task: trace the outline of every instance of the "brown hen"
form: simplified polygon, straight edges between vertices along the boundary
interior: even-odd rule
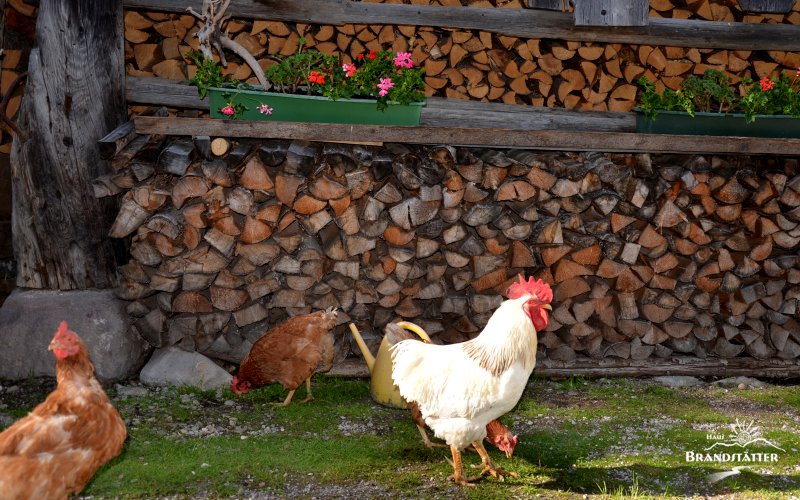
[[[100,467],[120,453],[126,436],[126,428],[119,414],[94,376],[94,369],[85,346],[76,333],[68,329],[66,322],[62,322],[49,346],[56,356],[57,388],[27,416],[16,422],[0,434],[0,497],[4,499],[40,499],[63,498],[81,491]]]
[[[255,342],[248,354],[240,365],[238,372],[231,382],[231,390],[238,395],[243,395],[250,389],[273,383],[279,383],[291,392],[279,406],[285,406],[290,403],[297,388],[305,381],[308,396],[301,402],[306,402],[314,399],[311,391],[311,377],[316,372],[327,372],[332,367],[334,347],[330,332],[334,327],[337,314],[335,308],[290,318],[271,329]]]

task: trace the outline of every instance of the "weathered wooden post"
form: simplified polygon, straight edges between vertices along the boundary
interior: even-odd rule
[[[121,379],[140,366],[145,349],[139,336],[131,332],[124,306],[115,299],[111,290],[116,284],[117,261],[108,232],[116,212],[113,202],[93,198],[92,180],[110,170],[110,163],[100,157],[98,140],[126,119],[126,103],[124,94],[123,23],[122,0],[40,0],[35,43],[30,55],[27,83],[17,123],[18,129],[11,154],[13,199],[12,220],[18,287],[0,308],[0,378],[17,378],[29,375],[52,375],[52,361],[46,353],[47,341],[62,318],[86,340],[100,378]]]

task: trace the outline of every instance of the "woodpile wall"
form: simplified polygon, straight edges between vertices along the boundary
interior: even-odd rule
[[[745,77],[756,79],[785,70],[795,72],[800,64],[800,52],[703,49],[520,38],[495,34],[485,31],[390,25],[347,24],[339,26],[244,20],[232,20],[227,25],[230,36],[253,53],[263,67],[274,63],[273,55],[289,55],[296,51],[302,36],[307,45],[326,53],[342,54],[345,62],[369,50],[389,49],[412,52],[414,61],[426,69],[426,93],[431,96],[577,109],[629,111],[634,107],[637,90],[635,80],[644,75],[662,87],[678,88],[682,80],[692,74],[701,75],[708,67],[726,71],[736,83]],[[196,31],[200,28],[193,16],[128,10],[126,14],[126,62],[129,74],[184,80],[194,75],[195,68],[184,55],[197,47]],[[737,2],[700,0],[651,0],[651,17],[690,18],[720,21],[762,22],[800,24],[800,4],[789,14],[747,14],[739,11]],[[482,7],[521,8],[521,1],[501,2],[460,2],[456,0],[411,3],[454,5],[465,4]],[[249,67],[233,59],[225,71],[237,80],[257,83]]]
[[[476,335],[503,299],[500,294],[519,273],[538,276],[554,285],[554,309],[547,330],[539,336],[544,366],[587,360],[626,360],[633,363],[688,354],[703,357],[793,360],[800,355],[800,170],[796,159],[771,158],[621,155],[389,145],[383,147],[270,140],[234,142],[226,156],[212,156],[207,138],[186,139],[140,136],[114,159],[115,175],[96,181],[96,196],[122,195],[122,209],[112,229],[112,237],[131,237],[131,261],[121,269],[120,297],[127,300],[137,330],[157,348],[172,344],[235,363],[266,328],[292,314],[334,306],[341,309],[340,324],[354,320],[361,330],[380,332],[387,322],[400,317],[420,324],[440,343],[458,342]],[[339,346],[350,344],[344,326],[337,327]]]

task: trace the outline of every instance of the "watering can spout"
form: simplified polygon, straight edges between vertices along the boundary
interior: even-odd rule
[[[368,348],[365,342],[354,324],[350,322],[349,328],[357,344],[358,345],[365,360],[370,373],[372,375],[375,363],[375,358]]]

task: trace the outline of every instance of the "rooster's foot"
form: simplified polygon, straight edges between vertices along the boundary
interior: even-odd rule
[[[515,472],[511,471],[507,471],[501,467],[496,467],[492,465],[486,465],[482,471],[479,477],[482,477],[488,474],[500,480],[500,481],[504,481],[506,477],[510,476],[513,477],[518,478],[519,474]]]
[[[474,481],[475,481],[481,478],[481,476],[470,478],[466,478],[462,476],[457,477],[454,475],[448,476],[448,480],[452,481],[457,484],[461,486],[471,487],[475,487]]]
[[[519,477],[518,473],[507,471],[500,467],[496,467],[492,462],[481,441],[476,441],[472,443],[474,448],[482,458],[481,466],[483,469],[480,474],[480,478],[488,474],[489,474],[503,482],[507,476]]]
[[[438,443],[431,441],[428,442],[423,444],[430,449],[437,448],[448,448],[448,446],[444,444]]]
[[[312,395],[308,395],[308,396],[299,402],[303,403],[306,403],[315,399]]]

